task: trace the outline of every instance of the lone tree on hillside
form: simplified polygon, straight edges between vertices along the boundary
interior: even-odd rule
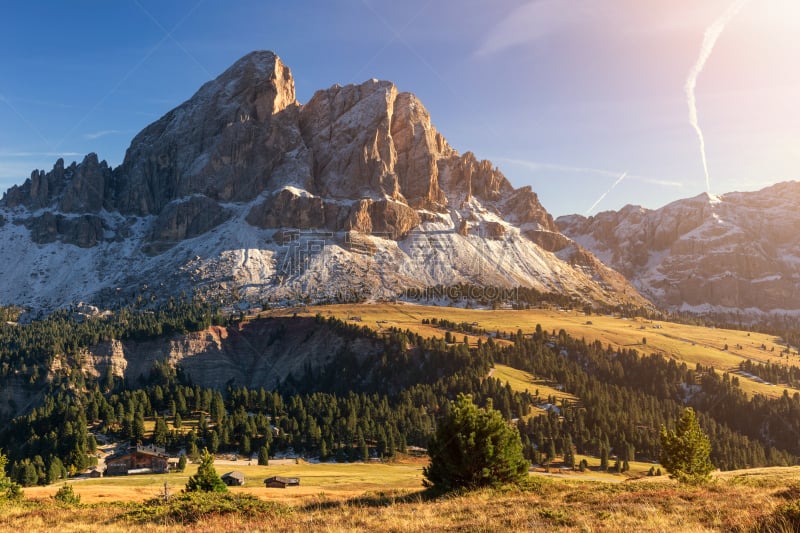
[[[213,465],[214,456],[204,447],[200,459],[200,464],[196,474],[190,477],[185,490],[188,492],[227,492],[227,487],[217,473]]]
[[[707,482],[714,467],[710,460],[710,440],[700,427],[692,407],[686,409],[678,422],[675,430],[668,431],[663,425],[660,434],[662,448],[661,463],[670,474],[670,477],[682,483],[693,484],[701,484]]]
[[[480,409],[473,403],[470,395],[459,394],[457,401],[451,404],[449,414],[439,425],[429,445],[430,465],[424,468],[425,485],[448,491],[459,488],[475,488],[483,486],[517,482],[526,476],[529,464],[523,457],[521,440],[518,430],[507,423],[500,412],[488,405],[486,409]]]

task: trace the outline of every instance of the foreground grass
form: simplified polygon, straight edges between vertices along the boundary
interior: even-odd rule
[[[63,532],[104,530],[112,532],[181,531],[357,531],[418,532],[441,531],[624,531],[796,531],[800,524],[800,469],[783,468],[720,474],[709,486],[698,488],[682,487],[665,478],[616,483],[556,480],[533,477],[522,487],[484,490],[440,497],[420,489],[371,491],[338,501],[321,494],[309,497],[292,505],[272,502],[244,494],[224,496],[220,501],[213,496],[198,499],[176,496],[169,504],[156,500],[140,503],[105,503],[69,507],[56,504],[50,499],[4,505],[0,510],[0,531],[57,531]]]

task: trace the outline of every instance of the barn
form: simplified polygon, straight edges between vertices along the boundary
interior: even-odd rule
[[[106,459],[106,469],[105,473],[107,476],[124,475],[143,473],[164,473],[168,472],[168,456],[165,452],[165,449],[153,446],[137,446],[134,448],[130,448]]]
[[[265,486],[268,488],[286,488],[290,486],[300,486],[300,479],[296,477],[288,477],[274,476],[264,480]]]
[[[245,482],[245,476],[242,472],[236,471],[231,471],[221,476],[222,481],[228,486],[243,486]]]

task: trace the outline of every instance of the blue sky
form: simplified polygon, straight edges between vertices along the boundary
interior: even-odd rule
[[[499,0],[429,0],[234,1],[77,0],[5,3],[0,39],[0,190],[24,181],[35,167],[49,170],[60,155],[70,162],[91,151],[118,166],[130,141],[139,130],[191,96],[203,84],[250,50],[273,49],[293,71],[300,103],[307,101],[317,89],[376,78],[392,80],[400,90],[414,92],[428,108],[435,126],[457,150],[493,160],[516,187],[530,184],[553,215],[616,209],[630,203],[653,207],[707,191],[697,137],[689,122],[684,83],[700,52],[704,32],[733,2],[718,0]],[[698,78],[696,92],[699,121],[705,136],[712,193],[757,189],[778,181],[800,178],[800,3],[795,0],[754,0],[746,3],[725,27]]]

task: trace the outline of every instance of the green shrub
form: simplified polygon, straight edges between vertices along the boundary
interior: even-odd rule
[[[59,502],[68,505],[76,505],[80,504],[80,496],[74,492],[72,485],[66,483],[55,493],[54,498]]]
[[[131,520],[142,523],[163,523],[167,521],[185,524],[226,515],[236,515],[248,518],[268,518],[284,515],[291,512],[291,508],[272,502],[266,502],[250,494],[240,494],[205,492],[190,492],[179,494],[170,498],[166,501],[162,498],[153,499],[140,504],[126,515]]]

